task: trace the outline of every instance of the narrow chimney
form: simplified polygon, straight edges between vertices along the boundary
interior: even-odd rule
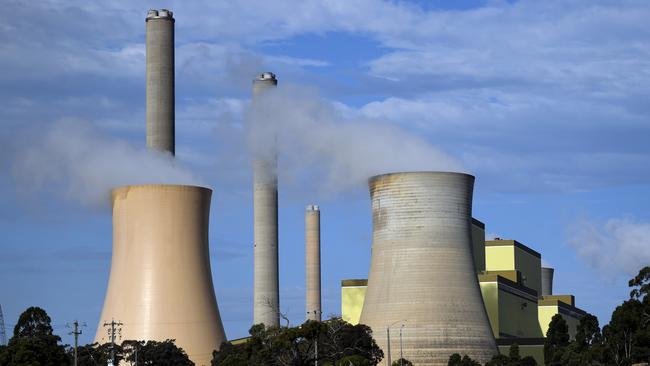
[[[309,205],[306,207],[305,220],[306,265],[306,306],[307,320],[321,321],[321,285],[320,242],[320,213],[319,206],[315,205]]]
[[[254,231],[254,324],[263,324],[267,326],[279,326],[279,279],[278,256],[278,207],[277,162],[275,146],[275,136],[255,136],[253,137],[267,146],[253,155],[253,181]],[[277,79],[273,73],[266,72],[260,74],[253,82],[253,103],[264,91],[277,85]],[[254,125],[260,126],[265,121],[253,121],[253,135],[262,133]]]
[[[160,10],[149,10],[146,20],[146,105],[147,127],[147,147],[154,150],[175,154],[175,126],[174,51],[174,22],[173,13],[165,8]]]
[[[553,282],[554,268],[542,267],[542,291],[541,295],[544,296],[549,296],[553,294]]]

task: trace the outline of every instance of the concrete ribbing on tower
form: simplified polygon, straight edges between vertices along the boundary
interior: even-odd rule
[[[371,327],[375,340],[387,355],[387,327],[395,334],[402,326],[403,356],[417,365],[447,365],[449,357],[452,353],[466,354],[483,364],[498,352],[483,302],[472,258],[471,214],[474,177],[466,174],[439,172],[415,172],[380,175],[369,180],[372,207],[373,231],[371,262],[367,289],[360,322]],[[393,335],[390,339],[393,355],[400,348],[399,339]]]
[[[554,269],[552,268],[546,267],[542,267],[541,272],[542,287],[542,291],[541,295],[544,296],[548,296],[553,295],[553,283]]]
[[[183,348],[195,365],[210,365],[213,350],[218,349],[222,342],[226,340],[214,290],[210,262],[208,236],[211,190],[203,187],[175,185],[141,185],[116,188],[112,192],[113,238],[113,248],[109,283],[95,341],[101,344],[108,342],[106,330],[102,325],[113,320],[121,323],[121,339],[126,340],[157,340],[175,339],[178,346]]]
[[[265,146],[253,154],[253,190],[254,226],[254,324],[262,324],[275,327],[279,326],[279,279],[278,256],[278,206],[277,161],[275,145],[275,136],[258,136],[254,139],[260,142],[263,138]],[[264,91],[277,85],[276,76],[268,71],[259,75],[253,82],[253,105]],[[259,131],[253,126],[253,134],[261,132]],[[254,121],[254,124],[260,124],[265,121]]]
[[[310,205],[306,207],[305,218],[305,232],[306,254],[306,306],[307,320],[312,320],[321,321],[321,292],[320,237],[320,211],[318,205]]]
[[[174,48],[174,20],[172,12],[165,9],[149,11],[146,20],[146,106],[147,128],[147,145],[149,149],[175,154],[175,129]]]

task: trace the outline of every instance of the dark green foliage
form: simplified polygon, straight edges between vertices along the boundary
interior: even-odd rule
[[[392,362],[392,366],[413,366],[413,363],[406,359],[403,359],[401,358],[397,360]]]
[[[505,366],[509,365],[510,358],[508,356],[504,355],[495,355],[491,360],[486,363],[486,366]]]
[[[84,345],[78,347],[78,366],[84,366],[107,365],[108,360],[110,360],[110,354],[111,344],[108,343],[100,345],[96,343]],[[122,350],[120,346],[116,344],[116,361],[118,362],[122,360]],[[73,359],[74,350],[71,346],[68,350],[69,359]]]
[[[519,348],[518,344],[515,343],[510,346],[509,351],[509,359],[511,364],[516,363],[518,364],[521,359]]]
[[[535,359],[530,356],[528,356],[521,358],[518,344],[512,344],[509,349],[509,356],[501,355],[497,355],[493,357],[490,361],[486,363],[486,366],[533,366],[537,365]]]
[[[646,302],[650,301],[647,295],[650,295],[650,267],[646,266],[639,271],[639,274],[629,281],[629,287],[632,287],[633,289],[630,294],[631,299],[638,300],[642,302]]]
[[[5,366],[23,366],[68,365],[69,361],[64,346],[58,344],[61,340],[59,336],[54,335],[51,323],[51,319],[43,309],[36,307],[31,307],[24,311],[20,316],[14,330],[14,334],[8,345],[0,354],[0,365]]]
[[[650,357],[650,336],[648,327],[643,325],[643,318],[648,310],[647,306],[635,299],[625,301],[625,302],[614,310],[610,323],[603,328],[603,334],[606,344],[606,355],[614,364],[619,365],[636,362],[647,361]]]
[[[523,358],[522,358],[520,362],[520,365],[523,366],[537,366],[537,363],[535,359],[531,356],[527,356]]]
[[[252,327],[249,332],[251,336],[245,343],[234,345],[227,343],[222,344],[220,350],[213,353],[212,365],[227,366],[252,365],[313,365],[317,357],[320,364],[346,365],[376,365],[383,357],[383,353],[376,344],[371,334],[370,328],[364,325],[352,325],[337,318],[325,322],[307,321],[300,326],[292,328],[284,327],[277,328],[273,327],[267,328],[260,324]],[[318,358],[315,351],[316,342],[318,342]]]
[[[448,362],[448,366],[481,366],[480,364],[469,357],[469,356],[465,355],[461,358],[462,357],[458,354],[455,354],[451,355]]]
[[[123,358],[130,363],[135,363],[137,354],[138,364],[144,365],[167,366],[194,366],[193,362],[189,360],[188,356],[183,349],[174,344],[174,340],[167,340],[162,342],[154,341],[136,341],[132,340],[124,341],[121,346]]]
[[[551,320],[546,336],[544,347],[545,364],[552,366],[563,366],[561,361],[569,342],[570,337],[568,331],[568,325],[561,315],[555,314]]]

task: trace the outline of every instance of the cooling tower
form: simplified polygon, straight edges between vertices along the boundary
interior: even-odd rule
[[[378,344],[387,355],[387,328],[394,326],[390,346],[394,355],[401,348],[397,332],[402,325],[403,356],[417,365],[446,365],[452,353],[466,354],[483,364],[498,352],[483,303],[472,257],[471,218],[474,177],[468,174],[440,172],[414,172],[389,174],[372,177],[369,182],[372,205],[373,235],[371,262],[367,290],[360,322],[370,326]]]
[[[253,136],[254,140],[262,147],[255,150],[253,158],[253,173],[254,239],[254,324],[264,324],[268,326],[279,326],[279,284],[278,261],[278,207],[277,162],[275,146],[275,136]],[[277,85],[277,80],[273,73],[266,72],[259,75],[253,82],[253,103],[264,91]],[[261,134],[260,129],[253,126],[253,133]],[[259,127],[265,121],[253,121]]]
[[[210,365],[213,350],[218,349],[222,342],[226,340],[213,287],[208,244],[208,232],[211,190],[201,187],[174,185],[140,185],[116,188],[112,192],[113,224],[113,250],[110,277],[104,306],[95,338],[95,342],[104,343],[110,341],[103,324],[113,319],[121,324],[121,340],[158,340],[175,339],[177,345],[183,348],[196,365]]]
[[[306,254],[306,308],[307,320],[312,320],[321,321],[321,300],[320,245],[320,211],[318,205],[310,205],[306,207],[305,218],[305,232]]]
[[[542,291],[541,295],[544,296],[548,296],[553,295],[553,282],[554,268],[542,267],[541,271],[542,277],[541,275],[542,283]]]
[[[147,128],[147,146],[152,149],[175,154],[175,126],[174,53],[174,20],[172,11],[164,9],[159,10],[150,10],[147,15],[146,22],[146,106]]]

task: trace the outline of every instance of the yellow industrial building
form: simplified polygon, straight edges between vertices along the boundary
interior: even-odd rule
[[[472,224],[473,254],[483,300],[493,333],[501,352],[507,354],[510,344],[518,343],[522,356],[532,355],[539,364],[544,364],[543,353],[544,338],[552,317],[556,314],[560,314],[568,324],[570,337],[574,338],[579,319],[587,313],[575,306],[575,298],[571,295],[555,295],[547,293],[553,284],[543,284],[541,254],[516,240],[506,240],[498,239],[485,241],[485,224],[473,218]],[[355,324],[359,323],[367,286],[367,279],[347,279],[341,281],[341,304],[342,318],[349,323]]]

